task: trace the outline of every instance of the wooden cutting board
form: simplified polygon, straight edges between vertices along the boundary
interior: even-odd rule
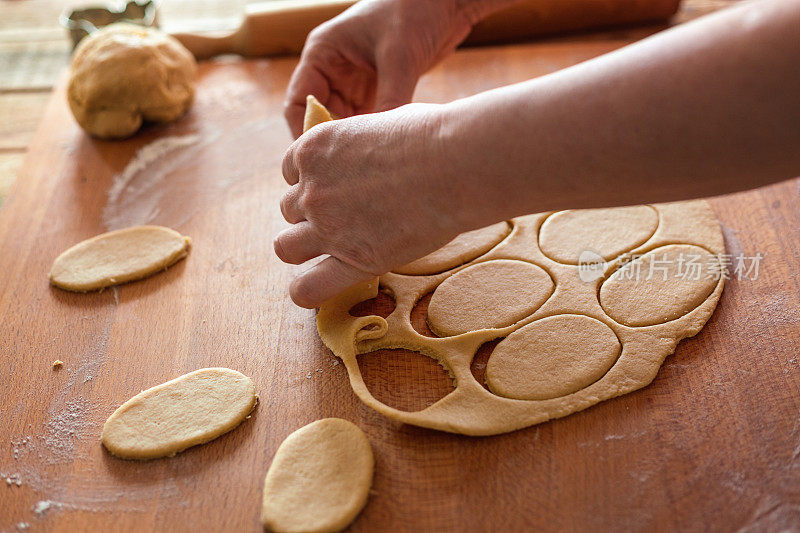
[[[800,183],[795,180],[757,191],[712,200],[732,254],[763,255],[757,280],[731,280],[714,315],[698,337],[682,342],[649,387],[559,420],[498,437],[470,438],[394,424],[362,405],[350,390],[344,369],[317,338],[313,312],[294,307],[285,293],[294,269],[275,259],[271,239],[283,226],[277,203],[286,186],[280,174],[281,154],[291,140],[281,117],[283,94],[295,60],[224,61],[202,65],[197,103],[187,117],[170,126],[149,128],[130,141],[113,143],[89,139],[74,124],[64,100],[63,82],[53,97],[15,189],[0,213],[0,353],[5,377],[0,392],[0,472],[13,482],[0,484],[0,529],[10,531],[19,523],[57,531],[259,531],[259,507],[264,474],[278,445],[293,430],[320,417],[341,416],[363,427],[373,444],[377,461],[373,492],[353,531],[479,531],[647,529],[718,530],[800,528],[800,255]],[[98,442],[103,421],[121,403],[142,389],[206,366],[228,366],[253,377],[261,400],[253,416],[232,433],[167,460],[125,462],[108,455]],[[66,247],[105,230],[107,223],[146,222],[171,225],[194,240],[190,256],[161,275],[100,293],[74,294],[50,288],[46,277],[53,259]],[[441,102],[555,70],[628,43],[631,33],[461,51],[423,79],[416,99]],[[363,359],[368,382],[385,401],[420,408],[443,392],[441,369],[423,356],[380,353]],[[141,173],[119,176],[140,148],[170,136],[183,136],[183,145]],[[64,360],[64,369],[52,370],[54,359]]]

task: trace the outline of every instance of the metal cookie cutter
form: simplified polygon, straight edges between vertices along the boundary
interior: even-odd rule
[[[98,29],[113,23],[122,21],[147,27],[158,27],[156,13],[160,0],[131,0],[126,3],[115,3],[100,7],[90,7],[78,9],[66,9],[59,17],[60,24],[67,29],[73,43],[73,49],[84,38]]]

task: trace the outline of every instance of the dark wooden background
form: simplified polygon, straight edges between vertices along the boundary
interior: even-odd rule
[[[357,531],[616,530],[771,530],[800,528],[800,301],[799,278],[800,182],[793,180],[761,190],[712,200],[732,254],[764,255],[757,280],[731,280],[714,315],[699,336],[681,343],[651,386],[568,417],[506,435],[488,438],[470,438],[398,425],[365,408],[350,390],[344,370],[317,338],[313,312],[293,307],[285,292],[294,268],[281,264],[272,252],[272,236],[283,227],[277,201],[286,187],[280,175],[280,157],[290,138],[279,112],[294,59],[248,61],[222,60],[203,65],[197,103],[188,116],[171,126],[149,128],[130,141],[115,143],[90,140],[73,123],[60,88],[52,97],[13,192],[0,212],[0,353],[4,377],[0,393],[0,472],[13,483],[0,482],[0,530],[12,531],[21,522],[36,530],[258,531],[262,481],[275,449],[293,429],[327,415],[347,418],[364,429],[373,443],[377,464],[371,500],[352,528]],[[189,258],[156,277],[99,293],[74,295],[48,287],[47,276],[53,258],[69,245],[105,230],[102,213],[111,184],[138,149],[159,137],[197,133],[199,142],[173,155],[183,162],[152,185],[137,177],[155,210],[152,222],[170,225],[194,239]],[[119,404],[142,389],[205,366],[228,366],[253,377],[261,401],[253,416],[232,433],[172,458],[142,463],[116,460],[98,442],[102,423]],[[549,72],[624,45],[643,34],[638,30],[503,47],[460,51],[424,79],[416,96],[420,101],[443,101]],[[439,366],[422,356],[384,352],[363,358],[368,385],[389,403],[418,407],[447,391]],[[52,370],[54,359],[64,360],[64,369]]]

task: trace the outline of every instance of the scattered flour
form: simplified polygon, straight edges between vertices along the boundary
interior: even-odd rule
[[[12,486],[22,486],[22,479],[20,473],[11,473],[7,474],[5,473],[0,473],[0,478],[4,479],[7,485]]]
[[[108,231],[136,225],[157,224],[177,229],[198,213],[211,208],[222,208],[220,198],[233,188],[245,183],[251,184],[238,190],[241,199],[252,199],[254,187],[265,187],[265,176],[274,175],[282,157],[280,151],[255,151],[253,141],[277,129],[285,130],[285,125],[278,116],[249,122],[243,121],[229,130],[209,129],[195,134],[160,138],[141,148],[119,174],[113,177],[102,215],[103,223]]]
[[[609,434],[604,437],[604,440],[608,441],[615,440],[621,440],[629,438],[637,438],[646,435],[647,432],[644,430],[640,430],[642,431],[635,432],[628,434]]]
[[[75,455],[75,440],[79,438],[84,434],[88,424],[90,407],[89,403],[84,400],[75,399],[66,402],[63,410],[53,415],[46,425],[43,439],[50,456],[48,461],[52,464],[71,462]]]
[[[48,510],[61,508],[62,506],[60,503],[49,500],[41,500],[34,505],[33,510],[35,514],[39,517],[43,516]]]
[[[109,202],[114,202],[118,200],[120,195],[123,191],[131,182],[137,174],[145,170],[155,162],[178,149],[195,144],[199,140],[199,135],[191,134],[192,135],[166,137],[158,139],[141,148],[128,164],[121,174],[116,176],[108,193]]]
[[[125,196],[138,197],[140,193],[152,187],[177,168],[181,163],[187,159],[185,150],[182,157],[172,158],[162,165],[157,165],[160,161],[166,159],[169,155],[196,144],[200,137],[195,134],[180,136],[171,136],[158,139],[140,149],[121,173],[115,176],[108,192],[107,203],[103,211],[103,220],[107,229],[112,230],[147,223],[157,213],[154,205],[145,202],[138,206],[132,205],[125,201]]]

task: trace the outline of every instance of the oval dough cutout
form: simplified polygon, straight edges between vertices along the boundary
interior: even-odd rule
[[[95,290],[143,278],[165,269],[183,258],[188,254],[190,239],[169,228],[157,226],[138,226],[101,234],[84,241],[70,248],[57,257],[53,264],[49,277],[53,285],[66,290],[82,292]]]
[[[602,307],[609,316],[621,324],[636,327],[648,326],[665,323],[684,316],[697,307],[711,295],[719,280],[721,270],[719,260],[703,248],[690,245],[668,245],[651,251],[627,263],[615,272],[602,284],[599,296]]]
[[[252,381],[241,373],[225,368],[205,368],[187,374],[139,393],[117,409],[104,424],[101,443],[114,455],[126,459],[149,459],[172,456],[192,446],[207,442],[233,429],[241,423],[253,409],[257,399]]]
[[[513,333],[498,344],[488,360],[486,371],[486,382],[491,391],[501,396],[524,400],[544,400],[561,397],[583,389],[601,378],[615,363],[621,352],[621,345],[616,335],[608,326],[596,319],[581,315],[558,315],[532,322]]]
[[[464,264],[486,253],[500,243],[511,231],[511,225],[505,221],[484,228],[461,234],[444,246],[436,251],[412,262],[398,268],[394,272],[399,274],[410,275],[428,275],[443,272]]]
[[[541,268],[531,263],[515,260],[493,260],[472,265],[458,272],[443,282],[434,292],[428,308],[428,323],[432,331],[440,336],[451,336],[482,329],[507,327],[534,313],[549,297],[554,292],[554,283],[549,274]]]
[[[655,232],[659,223],[658,213],[651,206],[637,206],[606,209],[572,210],[558,212],[548,217],[542,225],[539,235],[540,247],[544,254],[555,261],[567,264],[578,264],[580,255],[583,251],[590,251],[598,254],[607,261],[646,242]]]
[[[269,530],[277,532],[332,532],[342,530],[354,520],[366,503],[373,478],[374,459],[370,443],[363,431],[349,421],[336,418],[328,418],[311,423],[288,436],[278,449],[266,476],[262,508],[262,522]]]

